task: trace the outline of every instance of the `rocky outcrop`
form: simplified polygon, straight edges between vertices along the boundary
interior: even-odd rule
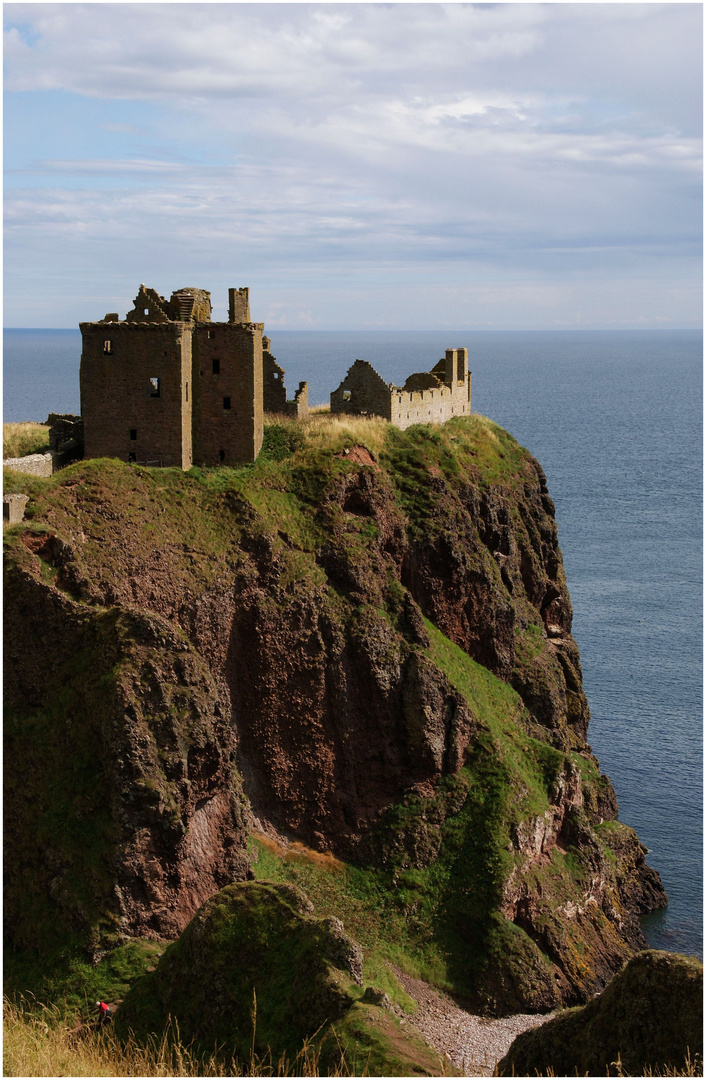
[[[406,874],[443,865],[443,887],[424,933],[443,934],[458,985],[491,1011],[552,1008],[557,1002],[585,1001],[642,942],[636,916],[666,901],[635,834],[616,823],[616,797],[585,742],[588,716],[551,501],[541,468],[505,433],[486,422],[461,420],[437,429],[389,430],[382,455],[352,445],[309,448],[298,432],[290,455],[210,479],[93,461],[67,468],[37,500],[33,520],[12,540],[6,594],[6,671],[11,689],[10,797],[5,803],[20,840],[9,865],[10,917],[18,942],[37,932],[23,916],[21,898],[31,891],[46,914],[57,903],[69,926],[105,932],[175,934],[213,891],[247,875],[245,794],[259,819],[287,836],[387,873],[392,891]],[[81,760],[97,782],[86,780],[84,803],[71,792],[70,773]],[[68,833],[47,824],[58,792],[71,827]],[[91,855],[77,854],[90,807]],[[20,762],[28,760],[33,780],[26,788]],[[54,777],[51,798],[40,791],[45,776]]]
[[[689,1061],[694,1070],[681,1075],[701,1075],[703,1051],[703,967],[697,960],[665,952],[645,951],[632,959],[601,994],[582,1007],[569,1010],[536,1029],[520,1034],[498,1066],[498,1075],[615,1076],[674,1075],[662,1070],[683,1070]]]
[[[513,829],[512,848],[515,858],[513,869],[505,881],[501,909],[506,918],[523,928],[553,965],[552,993],[545,995],[548,1006],[584,1001],[608,982],[613,972],[645,943],[637,916],[664,904],[664,893],[658,876],[645,863],[646,850],[632,831],[612,819],[613,801],[600,808],[611,813],[599,836],[594,827],[605,822],[583,795],[587,789],[576,766],[569,764],[550,787],[550,807],[540,816],[525,819]],[[583,887],[580,893],[562,865],[569,850],[582,869]],[[555,874],[546,874],[552,864]]]
[[[357,1072],[356,1064],[375,1075],[447,1075],[448,1069],[441,1056],[393,1016],[386,995],[362,990],[362,949],[346,935],[339,920],[314,918],[310,900],[297,887],[249,882],[227,887],[211,898],[195,916],[177,942],[167,949],[155,970],[139,981],[129,992],[115,1019],[118,1036],[146,1040],[178,1029],[182,1041],[223,1063],[226,1072],[272,1069],[274,1061],[288,1075],[333,1075],[344,1066]]]
[[[339,1019],[353,1003],[351,984],[361,983],[362,957],[360,950],[345,934],[338,919],[315,919],[306,896],[292,886],[247,883],[226,887],[204,904],[175,945],[166,951],[153,974],[146,977],[126,999],[119,1013],[120,1030],[142,1033],[144,1004],[148,1002],[149,1027],[144,1033],[154,1030],[155,1004],[160,1009],[164,1026],[169,1015],[178,1022],[182,1039],[246,1055],[254,1036],[258,1049],[297,1052],[306,1037],[314,1034],[324,1024]],[[256,1031],[253,1035],[253,991],[257,1000]]]
[[[221,885],[247,876],[245,804],[235,763],[235,741],[210,672],[182,632],[154,615],[135,611],[90,609],[19,569],[6,577],[5,663],[12,676],[6,683],[5,740],[5,923],[16,944],[51,945],[67,929],[80,935],[97,955],[106,944],[128,935],[175,936],[198,908]]]
[[[525,463],[524,484],[510,491],[497,484],[480,491],[473,485],[460,485],[455,491],[438,481],[436,513],[444,525],[412,537],[404,558],[402,578],[422,610],[445,635],[462,647],[469,655],[516,688],[533,718],[549,732],[553,743],[564,748],[584,748],[590,714],[582,686],[578,650],[570,634],[572,614],[557,537],[553,504],[547,493],[545,477],[539,465],[531,460]]]

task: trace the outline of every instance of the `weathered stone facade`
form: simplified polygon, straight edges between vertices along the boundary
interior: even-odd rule
[[[446,354],[429,373],[416,373],[409,376],[402,388],[385,382],[368,361],[356,360],[339,386],[331,395],[331,412],[358,415],[378,415],[403,429],[415,423],[442,423],[455,415],[462,416],[471,414],[471,374],[468,368],[468,350],[464,348],[446,349]]]
[[[193,465],[233,465],[255,461],[263,436],[263,379],[271,383],[273,357],[263,360],[263,324],[250,322],[249,289],[229,289],[229,322],[212,322],[210,294],[200,288],[179,288],[167,302],[155,290],[140,286],[133,309],[122,322],[114,312],[98,322],[80,324],[83,341],[80,381],[85,457],[110,456],[151,465],[174,466],[187,469]],[[299,396],[306,404],[306,384],[300,384]]]

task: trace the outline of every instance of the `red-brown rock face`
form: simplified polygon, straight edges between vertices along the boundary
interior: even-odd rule
[[[196,477],[94,461],[73,466],[35,497],[34,516],[11,537],[6,630],[9,729],[7,809],[12,833],[6,909],[17,941],[30,941],[38,927],[21,914],[29,890],[45,920],[56,909],[66,925],[94,933],[175,934],[204,900],[226,882],[246,877],[246,795],[259,819],[316,848],[399,873],[445,858],[448,821],[481,830],[496,880],[484,892],[484,919],[504,918],[524,930],[522,953],[541,989],[512,990],[510,977],[497,975],[496,1007],[545,1008],[592,994],[640,941],[636,913],[664,901],[635,835],[617,824],[607,837],[592,832],[617,816],[614,792],[586,746],[588,715],[552,506],[540,466],[499,429],[471,420],[402,433],[390,428],[382,455],[363,448],[309,450],[293,428],[293,452],[242,471]],[[487,835],[478,796],[481,774],[500,767],[496,821]],[[574,846],[585,856],[581,880],[592,883],[583,897],[561,859]],[[596,960],[583,972],[571,968],[581,936]],[[547,872],[568,891],[565,903],[547,887]],[[477,877],[465,888],[472,918]],[[396,805],[405,805],[404,826],[392,823]],[[513,761],[529,754],[527,778]],[[547,920],[547,896],[562,914]],[[67,826],[59,827],[54,810],[59,805]]]
[[[235,763],[235,739],[211,675],[186,638],[168,623],[137,611],[88,609],[21,570],[6,579],[6,672],[13,672],[6,685],[5,786],[6,924],[17,943],[53,942],[56,931],[68,928],[88,938],[96,946],[104,935],[176,936],[208,896],[228,882],[245,879],[245,804]]]

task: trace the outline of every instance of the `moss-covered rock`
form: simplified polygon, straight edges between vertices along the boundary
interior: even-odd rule
[[[389,1075],[437,1072],[442,1062],[421,1040],[406,1037],[395,1019],[376,1006],[362,1003],[362,953],[335,918],[314,918],[311,904],[301,890],[286,884],[243,883],[224,888],[203,906],[177,941],[167,949],[154,972],[140,980],[129,992],[116,1017],[116,1032],[125,1038],[131,1031],[140,1041],[165,1031],[175,1020],[182,1040],[207,1053],[216,1048],[224,1060],[248,1061],[251,1054],[293,1061],[307,1041],[316,1037],[323,1063],[336,1058],[343,1050],[350,1062],[364,1051]]]
[[[222,885],[247,877],[245,802],[235,761],[235,740],[225,724],[218,690],[208,669],[182,632],[149,612],[89,608],[16,566],[6,574],[5,658],[12,675],[5,686],[5,927],[15,945],[48,951],[62,938],[82,943],[95,958],[108,946],[133,936],[177,936],[201,903]]]
[[[542,1026],[519,1035],[498,1066],[498,1076],[547,1075],[567,1076],[644,1075],[651,1069],[659,1076],[664,1068],[683,1069],[688,1057],[692,1062],[703,1057],[703,966],[697,959],[659,951],[645,950],[632,959],[610,983],[604,992],[584,1006],[568,1010]]]

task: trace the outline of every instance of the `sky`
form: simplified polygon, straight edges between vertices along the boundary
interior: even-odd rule
[[[584,329],[691,328],[701,326],[702,128],[702,4],[373,4],[19,4],[5,4],[4,158],[5,172],[4,325],[69,328],[116,310],[123,318],[142,282],[164,295],[189,284],[211,290],[216,319],[227,319],[227,288],[249,285],[252,317],[272,330]]]

